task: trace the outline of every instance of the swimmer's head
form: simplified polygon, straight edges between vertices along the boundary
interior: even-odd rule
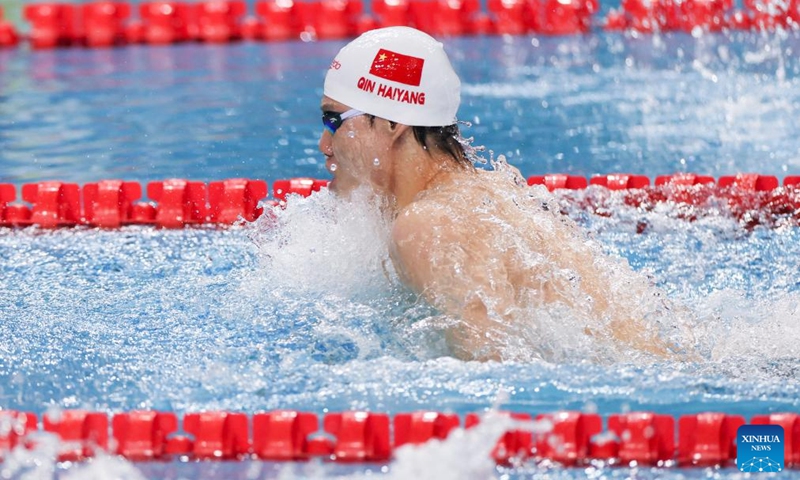
[[[455,124],[460,101],[460,81],[451,64],[441,43],[421,31],[407,27],[387,27],[366,32],[341,49],[331,64],[325,78],[324,89],[325,96],[358,111],[404,125],[426,127],[441,127]]]
[[[328,186],[334,193],[347,195],[358,187],[368,186],[380,197],[396,204],[398,192],[404,196],[423,187],[442,167],[474,168],[465,151],[456,120],[460,99],[460,82],[449,61],[441,43],[424,33],[408,27],[390,27],[367,32],[342,48],[332,63],[326,75],[321,106],[324,128],[320,137],[319,149],[325,156],[326,169],[334,176]]]

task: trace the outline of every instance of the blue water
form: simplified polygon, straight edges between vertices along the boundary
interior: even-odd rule
[[[738,37],[673,35],[658,39],[603,35],[556,38],[462,38],[447,40],[448,49],[465,84],[461,118],[475,124],[466,132],[497,153],[503,153],[526,174],[566,171],[582,174],[627,170],[653,175],[685,170],[718,175],[743,170],[779,175],[798,171],[797,110],[798,39],[793,34],[785,38],[742,33]],[[53,178],[83,182],[112,177],[144,181],[176,176],[204,179],[249,175],[269,179],[293,175],[325,176],[316,144],[319,133],[318,105],[323,74],[341,42],[295,43],[254,43],[219,46],[191,45],[160,47],[135,46],[110,50],[0,51],[0,166],[0,181],[16,183]]]
[[[676,415],[711,410],[746,415],[799,409],[800,291],[796,258],[800,258],[800,234],[796,228],[747,230],[724,214],[689,223],[662,211],[647,212],[621,207],[610,217],[598,217],[566,204],[569,212],[608,253],[623,258],[690,313],[707,355],[696,363],[586,363],[579,354],[557,362],[538,360],[498,363],[463,363],[447,356],[431,331],[411,327],[432,312],[414,305],[400,286],[388,283],[374,262],[380,255],[357,248],[371,237],[362,220],[341,210],[325,195],[291,203],[278,237],[265,222],[230,229],[204,228],[170,231],[135,226],[112,232],[80,228],[54,231],[0,229],[0,406],[41,412],[56,407],[120,411],[147,407],[182,412],[216,408],[250,412],[289,407],[316,412],[361,408],[392,413],[426,408],[463,414],[492,407],[535,413],[567,408],[608,413],[645,409]],[[464,84],[460,118],[473,124],[463,132],[495,155],[503,154],[526,175],[559,172],[587,175],[620,171],[654,175],[686,171],[715,175],[752,171],[775,175],[800,174],[799,40],[794,34],[631,37],[613,33],[564,38],[459,38],[445,43]],[[84,183],[113,177],[144,182],[176,177],[208,181],[234,177],[276,179],[298,176],[327,177],[317,145],[320,129],[318,106],[324,72],[341,42],[188,46],[52,51],[0,50],[0,182],[21,184],[53,179]],[[343,474],[331,467],[216,466],[196,472],[190,466],[134,465],[149,477],[310,478]],[[457,478],[463,451],[452,448],[431,478]],[[661,476],[664,471],[600,470],[610,476]],[[524,476],[543,472],[523,469],[496,473]],[[642,219],[650,225],[643,235],[635,232]],[[682,473],[713,477],[714,470]],[[123,467],[96,466],[102,473]]]

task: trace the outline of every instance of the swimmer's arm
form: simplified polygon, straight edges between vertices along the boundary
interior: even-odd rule
[[[500,360],[497,342],[502,339],[492,339],[492,333],[506,331],[501,317],[513,303],[513,289],[509,283],[507,273],[498,253],[490,249],[487,239],[473,230],[469,231],[470,226],[456,223],[446,215],[436,211],[421,212],[406,210],[396,219],[392,233],[392,259],[399,273],[408,286],[423,296],[431,304],[447,315],[462,321],[448,332],[448,342],[454,355],[463,359]]]

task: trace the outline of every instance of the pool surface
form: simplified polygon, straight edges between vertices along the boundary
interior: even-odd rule
[[[647,410],[674,415],[711,411],[749,415],[798,410],[800,340],[800,231],[795,228],[747,228],[723,213],[689,223],[661,210],[646,212],[622,205],[609,216],[591,215],[558,196],[564,207],[606,251],[648,277],[691,322],[702,361],[646,363],[624,358],[595,364],[567,346],[550,356],[503,363],[465,363],[447,356],[429,308],[416,304],[401,285],[385,274],[381,223],[323,192],[306,199],[293,198],[277,218],[231,228],[206,227],[169,230],[133,226],[120,229],[0,229],[0,406],[40,413],[62,407],[114,412],[145,408],[184,412],[217,409],[250,412],[287,408],[317,412],[362,409],[391,413],[428,409],[464,414],[494,407],[532,413],[569,409],[603,414]],[[688,172],[718,176],[748,171],[777,176],[800,174],[800,39],[793,33],[768,34],[631,36],[600,33],[586,36],[459,38],[444,42],[463,83],[461,120],[471,123],[462,132],[486,148],[485,157],[504,155],[527,176],[555,172],[585,175],[619,172],[655,175]],[[177,178],[207,181],[238,177],[272,180],[302,176],[326,178],[323,159],[316,146],[321,129],[318,106],[325,69],[343,42],[133,47],[108,50],[0,51],[0,182],[21,184],[56,179],[83,184],[113,177],[140,182]],[[405,478],[418,462],[436,463],[426,471],[430,478],[561,476],[714,476],[737,471],[632,469],[563,470],[528,467],[467,471],[463,458],[485,447],[464,441],[417,453],[385,468],[310,464],[132,464],[106,457],[87,465],[37,470],[29,464],[3,464],[1,478],[43,478],[116,474],[121,478],[279,478],[384,475]],[[556,322],[541,327],[543,338],[565,337]],[[642,220],[650,227],[637,234]]]

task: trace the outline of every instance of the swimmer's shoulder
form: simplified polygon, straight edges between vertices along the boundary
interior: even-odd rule
[[[455,191],[447,187],[424,192],[399,211],[392,224],[392,239],[395,243],[412,241],[417,242],[443,244],[458,240],[464,233],[464,219],[468,214],[467,203],[462,199],[458,199]]]
[[[421,233],[425,232],[429,230],[448,225],[451,221],[453,207],[448,205],[446,201],[446,196],[439,193],[422,196],[416,199],[398,212],[393,224],[393,233],[408,236],[416,232]]]
[[[441,248],[453,242],[453,231],[449,226],[450,221],[443,213],[442,207],[430,199],[420,199],[414,201],[399,211],[392,224],[389,251],[400,278],[415,291],[423,292],[433,276],[431,269],[432,259],[440,255]]]

